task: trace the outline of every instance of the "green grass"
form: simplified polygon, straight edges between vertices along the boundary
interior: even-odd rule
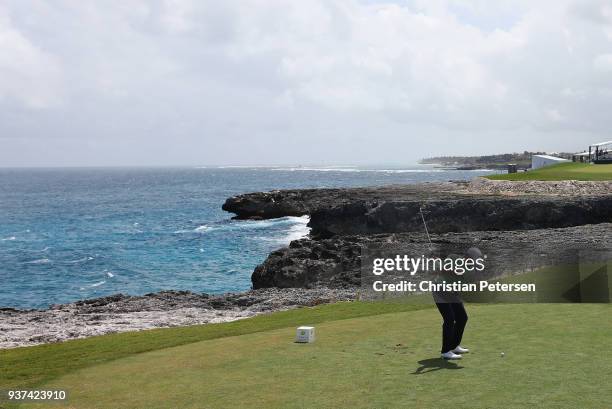
[[[295,321],[288,327],[214,339],[138,354],[69,372],[45,384],[44,388],[60,388],[68,390],[70,408],[131,408],[274,407],[278,408],[333,407],[504,408],[534,407],[551,408],[608,407],[612,394],[609,384],[609,375],[612,371],[612,328],[610,304],[506,304],[502,305],[467,305],[470,318],[464,341],[473,351],[457,364],[439,360],[440,316],[434,308],[324,322],[317,325],[317,341],[313,344],[293,344]],[[309,318],[307,311],[286,314],[305,314],[300,318]],[[337,306],[326,306],[329,313]]]
[[[581,163],[561,163],[563,164],[553,165],[526,172],[521,172],[513,174],[503,174],[486,176],[493,180],[547,180],[551,181],[560,180],[576,180],[591,181],[612,180],[612,164],[605,164],[597,165]]]
[[[327,321],[410,310],[427,307],[395,302],[345,302],[334,304],[267,314],[248,319],[228,323],[214,324],[123,333],[24,348],[0,350],[0,390],[13,387],[32,388],[73,371],[136,354],[207,340],[266,331],[279,328],[292,327],[306,323],[318,324]]]

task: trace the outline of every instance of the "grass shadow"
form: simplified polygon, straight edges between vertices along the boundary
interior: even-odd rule
[[[417,375],[423,374],[444,369],[461,369],[465,367],[460,366],[456,363],[442,358],[430,358],[422,360],[418,361],[419,366],[412,374]]]

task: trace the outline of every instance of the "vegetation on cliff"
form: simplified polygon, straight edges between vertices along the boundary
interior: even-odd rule
[[[422,159],[419,163],[424,164],[433,164],[445,166],[460,167],[495,168],[505,167],[510,163],[514,163],[523,168],[528,168],[531,164],[531,156],[537,154],[545,154],[545,152],[531,152],[525,151],[521,153],[511,153],[476,156],[439,156]]]

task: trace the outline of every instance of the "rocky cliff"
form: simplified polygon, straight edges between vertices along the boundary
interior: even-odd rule
[[[396,200],[412,200],[419,199],[424,200],[431,197],[444,198],[450,198],[466,183],[452,183],[427,183],[420,185],[410,185],[356,188],[279,190],[268,192],[261,192],[249,193],[228,198],[222,207],[223,210],[234,213],[236,219],[267,219],[288,216],[300,216],[310,214],[319,209],[323,209],[360,202],[380,202]]]
[[[271,253],[265,261],[255,269],[252,278],[253,288],[281,287],[285,288],[326,286],[335,287],[352,287],[360,285],[363,252],[369,249],[384,246],[404,249],[415,255],[426,254],[431,247],[426,235],[422,233],[398,233],[400,234],[346,235],[316,240],[306,238],[292,242],[290,246]],[[510,231],[482,231],[455,233],[432,234],[431,239],[434,246],[447,246],[459,248],[477,247],[494,259],[495,267],[511,273],[524,270],[528,268],[544,266],[553,258],[557,260],[567,256],[574,257],[578,251],[583,250],[609,248],[612,231],[612,224],[606,223],[565,228]],[[547,257],[541,257],[545,252]]]
[[[536,243],[560,254],[565,250],[593,246],[608,246],[612,231],[612,182],[501,182],[478,179],[471,182],[455,182],[369,188],[290,190],[247,194],[228,199],[222,209],[235,213],[237,218],[269,218],[310,214],[311,238],[293,241],[290,246],[274,252],[252,273],[253,288],[280,287],[313,287],[322,285],[336,287],[359,286],[362,250],[369,246],[383,243],[414,246],[415,250],[428,245],[423,218],[434,243],[472,243],[491,247],[496,252]]]
[[[423,218],[433,233],[492,230],[515,230],[564,227],[607,222],[612,222],[612,184],[588,182],[520,182],[516,185],[503,182],[478,180],[470,183],[438,183],[370,188],[284,190],[246,194],[227,199],[222,209],[236,214],[236,218],[243,219],[255,218],[264,219],[287,216],[309,215],[312,237],[329,237],[340,234],[363,234],[394,233],[424,230]]]
[[[343,204],[329,208],[317,208],[311,215],[310,226],[314,237],[329,237],[341,234],[368,234],[424,231],[424,219],[430,232],[438,233],[451,232],[522,230],[576,226],[580,225],[612,222],[612,196],[593,196],[577,198],[541,197],[490,197],[474,196],[470,197],[458,195],[454,198],[422,201],[418,200],[387,201],[383,202],[369,201],[360,201]]]

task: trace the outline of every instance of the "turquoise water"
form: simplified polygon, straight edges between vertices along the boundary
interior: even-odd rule
[[[467,179],[487,172],[434,170],[429,167],[412,166],[400,169],[308,168],[67,169],[0,169],[0,307],[41,308],[49,305],[122,292],[135,295],[167,289],[180,289],[212,293],[250,289],[250,276],[255,266],[263,261],[268,253],[307,233],[306,218],[286,218],[262,221],[231,221],[232,215],[221,210],[221,206],[227,197],[240,193],[287,188],[340,187]]]

